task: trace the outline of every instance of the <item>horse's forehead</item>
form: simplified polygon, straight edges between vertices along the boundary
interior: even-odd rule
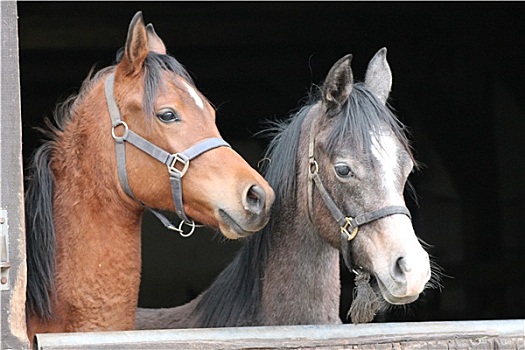
[[[400,150],[400,145],[393,133],[389,132],[382,132],[378,133],[371,133],[371,152],[373,156],[383,170],[384,171],[394,171],[398,166],[399,157],[398,157]]]
[[[205,111],[207,108],[208,102],[197,89],[189,82],[181,76],[175,75],[177,76],[171,76],[170,79],[166,79],[165,82],[172,86],[176,92],[182,94],[182,99],[186,105],[191,105],[195,106],[198,110]],[[158,98],[162,98],[162,96],[158,96]],[[165,97],[170,98],[170,95]]]
[[[201,97],[197,92],[195,88],[194,88],[189,84],[185,81],[183,80],[182,82],[184,86],[187,90],[189,94],[197,106],[197,107],[201,109],[201,110],[204,109],[204,103]]]
[[[405,162],[404,151],[401,144],[397,139],[393,133],[380,133],[372,136],[371,141],[371,153],[377,165],[379,178],[390,198],[397,197],[399,193],[399,185],[400,177],[404,176],[408,162],[406,165]]]

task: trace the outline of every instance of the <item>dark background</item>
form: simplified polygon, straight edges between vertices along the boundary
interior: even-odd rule
[[[267,142],[255,136],[265,119],[282,119],[299,106],[313,84],[320,84],[334,62],[347,53],[353,53],[354,77],[363,79],[367,63],[377,50],[386,45],[394,80],[390,101],[402,121],[410,127],[417,159],[424,164],[422,171],[410,177],[419,197],[419,206],[409,199],[417,235],[434,246],[428,250],[444,271],[443,290],[430,290],[414,304],[382,315],[379,320],[451,320],[525,318],[525,230],[522,221],[525,215],[525,49],[525,3],[519,2],[284,2],[24,2],[18,2],[24,155],[26,161],[40,137],[31,129],[52,113],[55,104],[77,90],[91,67],[101,68],[113,63],[116,51],[124,44],[129,23],[136,11],[142,10],[146,22],[152,22],[171,54],[186,66],[195,79],[197,87],[217,106],[217,122],[222,135],[255,167]],[[139,304],[150,307],[171,306],[185,302],[202,291],[230,260],[239,243],[222,241],[215,233],[202,230],[187,240],[165,231],[155,220],[145,217],[143,240],[143,278]],[[352,285],[351,276],[343,271],[342,315],[348,310]]]

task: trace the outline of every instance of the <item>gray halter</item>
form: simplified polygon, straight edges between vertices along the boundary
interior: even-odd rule
[[[173,224],[163,215],[159,212],[151,208],[144,206],[149,210],[163,223],[166,228],[176,231],[183,237],[188,237],[193,233],[196,226],[195,222],[187,217],[183,209],[182,190],[182,179],[188,169],[191,160],[205,152],[221,146],[230,147],[230,145],[222,139],[218,138],[209,138],[201,141],[182,152],[171,154],[148,141],[129,129],[126,123],[121,119],[119,110],[114,97],[114,73],[110,73],[105,82],[105,92],[107,104],[112,123],[112,136],[115,141],[118,176],[121,185],[126,194],[132,198],[138,201],[130,189],[126,169],[125,141],[129,143],[166,165],[169,173],[172,191],[172,195],[176,213],[182,220],[178,227]],[[119,126],[124,128],[122,135],[118,136],[114,130]],[[191,227],[189,232],[185,233],[181,227],[185,224]],[[177,165],[182,166],[181,171],[176,167]]]

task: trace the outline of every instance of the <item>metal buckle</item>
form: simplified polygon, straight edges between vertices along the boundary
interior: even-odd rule
[[[179,175],[181,179],[187,171],[189,166],[190,160],[178,153],[177,153],[173,155],[174,157],[170,165],[168,165],[168,169],[170,174],[175,175]],[[177,169],[176,166],[177,162],[181,162],[183,166],[182,170]]]
[[[347,237],[348,241],[352,241],[350,240],[354,239],[358,232],[359,226],[357,226],[354,228],[353,229],[351,233],[347,231],[348,226],[349,226],[353,227],[353,218],[349,217],[346,217],[344,226],[341,227],[341,233],[346,234],[348,238]]]

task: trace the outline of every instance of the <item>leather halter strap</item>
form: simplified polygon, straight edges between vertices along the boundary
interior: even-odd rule
[[[411,219],[410,211],[405,206],[388,206],[375,210],[357,215],[356,217],[347,216],[341,211],[324,186],[319,175],[319,166],[315,158],[315,139],[313,121],[310,130],[308,155],[309,159],[308,204],[308,212],[311,222],[314,223],[313,218],[313,190],[315,185],[325,205],[333,217],[340,226],[341,235],[343,240],[350,241],[357,235],[359,227],[363,225],[388,216],[396,214],[402,214],[407,216]]]
[[[191,160],[197,157],[203,153],[218,147],[231,147],[227,142],[219,138],[209,138],[201,141],[182,152],[172,154],[162,149],[130,130],[127,125],[121,118],[120,112],[114,97],[114,73],[110,73],[105,82],[105,90],[106,100],[112,124],[112,135],[115,141],[116,149],[117,169],[120,184],[127,195],[139,202],[133,194],[130,188],[126,168],[126,163],[125,142],[129,143],[166,165],[170,178],[172,192],[172,196],[176,213],[182,220],[178,227],[173,224],[161,213],[142,204],[145,207],[149,210],[163,223],[166,228],[179,232],[184,237],[190,236],[193,232],[196,226],[195,222],[187,217],[183,209],[182,188],[182,179],[188,169]],[[185,234],[182,228],[183,223],[191,227],[191,231]],[[124,129],[120,137],[116,133],[116,129],[121,126]]]

